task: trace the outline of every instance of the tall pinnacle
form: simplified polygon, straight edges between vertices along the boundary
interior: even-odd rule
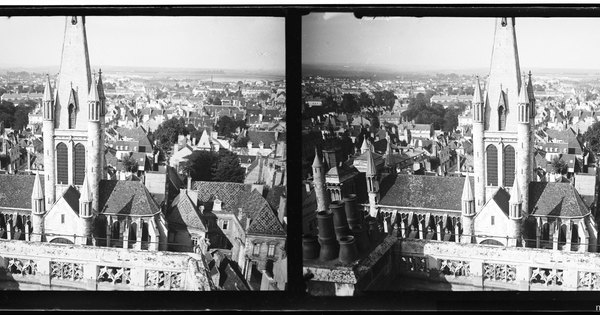
[[[371,149],[366,151],[367,155],[367,161],[366,176],[374,176],[378,173],[377,172],[373,156]]]
[[[49,101],[53,101],[53,95],[51,86],[50,81],[49,75],[47,75],[47,79],[45,83],[44,93],[42,101],[45,102]]]
[[[35,200],[45,199],[44,198],[44,192],[41,186],[41,182],[39,174],[39,172],[36,172],[32,194],[31,198]]]
[[[472,104],[479,103],[483,103],[482,95],[481,90],[479,79],[479,78],[477,75],[476,82]]]
[[[80,202],[88,202],[92,201],[92,195],[89,187],[88,178],[88,174],[86,173],[84,177],[84,179],[80,193]]]
[[[518,183],[518,176],[515,176],[514,185],[513,183],[513,188],[510,195],[511,195],[509,202],[511,204],[518,204],[522,202],[521,194],[520,191]]]
[[[465,178],[463,189],[462,198],[461,196],[462,201],[473,201],[474,199],[473,191],[471,185],[468,173],[467,172],[467,176]]]

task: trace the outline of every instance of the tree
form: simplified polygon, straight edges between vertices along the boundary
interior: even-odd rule
[[[196,129],[192,130],[185,124],[184,118],[181,118],[174,117],[160,124],[155,131],[151,134],[152,138],[151,141],[158,140],[158,146],[164,153],[172,149],[174,144],[177,143],[178,135],[187,135]]]
[[[555,173],[559,174],[563,174],[563,175],[567,173],[568,167],[567,162],[563,160],[558,157],[556,157],[552,160],[551,164]]]
[[[197,181],[213,181],[212,170],[219,156],[215,153],[210,151],[197,150],[192,152],[192,154],[188,156],[188,160],[184,167],[184,171],[188,173],[188,175],[192,177],[192,180]]]
[[[583,134],[583,138],[586,143],[588,148],[593,151],[596,155],[600,153],[600,122],[596,122],[588,128],[588,130]]]
[[[218,158],[212,170],[213,181],[230,182],[243,183],[245,178],[245,170],[242,166],[241,168],[239,158],[235,153],[227,150],[220,150],[218,154]]]
[[[244,120],[235,120],[227,116],[221,116],[217,122],[215,128],[218,134],[229,138],[233,137],[233,134],[237,132],[237,128],[243,129],[247,127]]]
[[[130,155],[124,158],[122,161],[124,167],[127,172],[136,173],[137,173],[139,166],[139,165],[138,161],[134,158],[132,154],[130,152]]]

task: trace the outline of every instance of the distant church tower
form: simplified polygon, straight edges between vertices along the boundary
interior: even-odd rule
[[[78,187],[80,191],[87,173],[92,212],[98,214],[99,181],[104,178],[103,161],[103,146],[102,137],[105,111],[104,94],[101,84],[101,77],[97,84],[91,73],[88,52],[84,17],[66,17],[65,34],[59,76],[56,85],[56,92],[52,92],[49,80],[46,84],[43,101],[43,124],[45,195],[47,208],[51,207],[70,184]]]
[[[514,183],[518,183],[521,196],[521,208],[524,212],[528,210],[529,183],[533,177],[532,162],[532,127],[530,122],[533,115],[534,99],[530,76],[528,84],[521,76],[516,38],[514,18],[497,18],[490,72],[483,97],[478,81],[475,87],[475,93],[473,101],[473,131],[474,153],[475,191],[475,204],[478,212],[499,187],[510,188]],[[519,180],[515,182],[515,173]]]

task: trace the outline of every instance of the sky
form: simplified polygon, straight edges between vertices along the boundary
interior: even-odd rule
[[[114,66],[189,68],[249,70],[264,70],[284,75],[285,71],[285,39],[284,18],[264,17],[146,17],[142,16],[124,17],[89,16],[85,19],[91,68]],[[0,34],[2,49],[0,49],[0,67],[42,67],[59,65],[64,35],[65,17],[0,17]]]
[[[302,18],[302,54],[303,64],[359,65],[379,65],[394,69],[409,71],[461,70],[489,68],[494,34],[495,18],[428,17],[422,18],[410,17],[372,18],[356,19],[352,13],[312,13]],[[600,18],[517,18],[515,26],[521,70],[525,71],[539,69],[600,69]]]

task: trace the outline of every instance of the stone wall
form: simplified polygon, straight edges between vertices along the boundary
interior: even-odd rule
[[[441,282],[472,285],[481,288],[502,288],[514,290],[600,290],[600,254],[594,253],[568,252],[555,250],[494,246],[418,240],[414,239],[403,239],[396,243],[394,249],[394,261],[401,275]]]
[[[0,239],[0,280],[19,283],[38,284],[47,289],[118,290],[210,290],[214,287],[206,271],[206,264],[202,256],[190,253],[154,252],[101,247],[84,246],[4,240]]]

